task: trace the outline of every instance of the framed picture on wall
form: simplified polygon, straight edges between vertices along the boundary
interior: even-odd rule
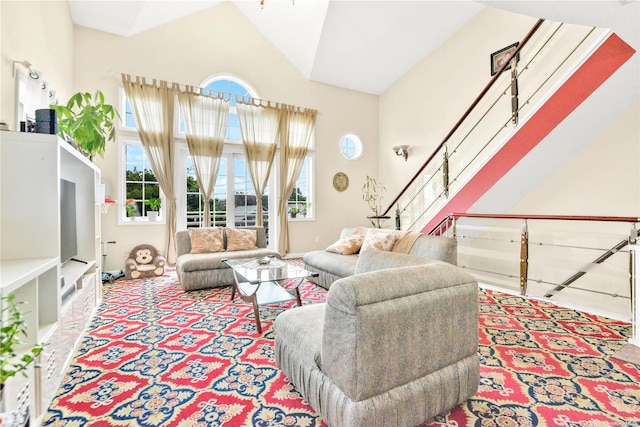
[[[491,54],[490,58],[491,66],[491,76],[495,75],[500,69],[505,62],[510,58],[513,52],[518,48],[519,42],[513,44],[497,51]],[[519,52],[515,58],[517,63],[519,60]],[[510,64],[506,66],[505,71],[510,69],[511,65]]]

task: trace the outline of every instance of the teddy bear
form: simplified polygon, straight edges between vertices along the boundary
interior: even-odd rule
[[[147,244],[143,244],[137,246],[132,249],[125,263],[126,264],[125,275],[126,279],[133,279],[160,276],[164,274],[165,258],[160,255],[154,246]]]

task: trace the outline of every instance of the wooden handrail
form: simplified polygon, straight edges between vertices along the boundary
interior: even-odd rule
[[[584,221],[622,222],[626,222],[633,223],[640,222],[640,218],[636,217],[616,216],[586,216],[564,215],[532,215],[510,214],[490,214],[468,213],[450,213],[442,222],[448,219],[457,219],[462,217],[475,218],[498,219],[515,219],[538,220],[561,220]]]
[[[501,75],[505,68],[510,65],[511,59],[516,56],[527,43],[543,23],[545,19],[539,19],[534,25],[512,53],[485,87],[480,93],[438,146],[396,197],[382,214],[382,216],[387,216],[393,207],[409,188],[421,175],[425,168],[429,165],[432,160],[448,141],[450,137],[454,134],[475,108]]]

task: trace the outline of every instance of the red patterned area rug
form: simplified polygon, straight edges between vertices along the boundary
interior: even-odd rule
[[[325,425],[276,368],[273,353],[273,319],[295,303],[260,307],[263,334],[257,333],[251,306],[239,300],[230,303],[230,288],[184,293],[172,272],[158,279],[120,281],[104,287],[104,299],[71,362],[62,384],[43,419],[43,426],[168,426],[185,427],[224,426],[321,426]],[[480,291],[480,344],[481,380],[479,392],[470,400],[433,420],[429,426],[640,426],[640,367],[610,357],[631,335],[631,325],[535,301],[488,291]],[[327,294],[324,290],[304,281],[301,289],[304,304],[322,302]]]

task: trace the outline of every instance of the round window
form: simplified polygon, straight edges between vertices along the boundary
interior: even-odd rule
[[[359,137],[354,134],[350,133],[341,137],[340,142],[340,148],[342,153],[347,159],[354,160],[360,158],[362,155],[362,143]]]

